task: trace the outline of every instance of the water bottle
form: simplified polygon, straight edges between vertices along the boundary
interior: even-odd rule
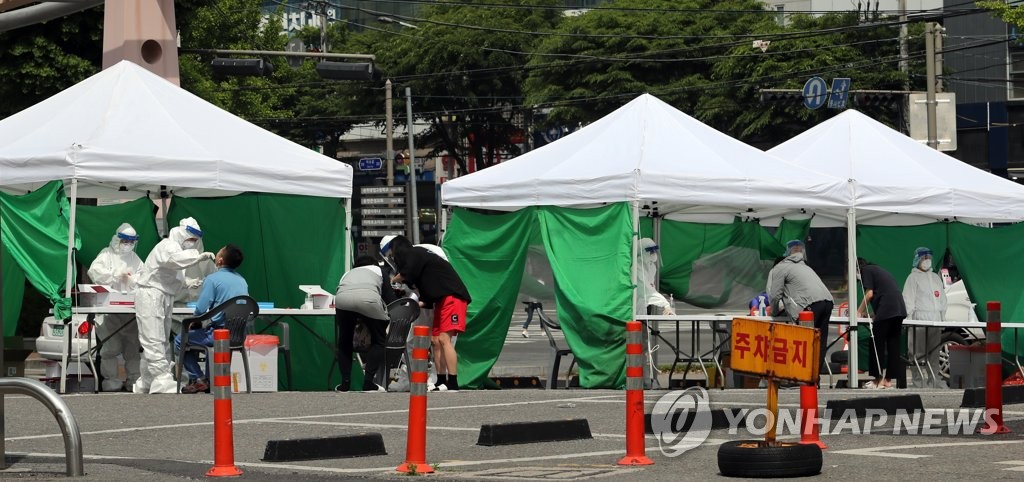
[[[758,297],[759,301],[758,306],[759,315],[762,316],[766,316],[766,311],[765,298],[764,296],[760,296]]]

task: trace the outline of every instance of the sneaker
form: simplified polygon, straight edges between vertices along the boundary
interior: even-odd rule
[[[443,392],[448,391],[448,387],[444,384],[438,384],[433,386],[427,391],[436,392]]]
[[[362,392],[367,393],[377,393],[386,392],[387,390],[383,387],[379,385],[373,383],[372,387],[366,386],[364,386]]]
[[[198,379],[186,386],[181,389],[181,393],[189,394],[198,393],[203,393],[209,391],[209,386],[206,380],[202,379]]]
[[[527,330],[525,329],[523,329],[522,333],[522,337],[525,338],[529,338],[529,335]]]

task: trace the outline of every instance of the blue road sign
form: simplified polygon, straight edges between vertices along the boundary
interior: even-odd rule
[[[361,158],[358,163],[358,168],[362,171],[381,170],[383,164],[381,158]]]
[[[840,109],[845,108],[848,98],[849,91],[852,83],[850,78],[835,78],[833,80],[827,107],[831,109]]]
[[[825,104],[828,96],[828,86],[825,80],[819,77],[811,77],[805,84],[803,88],[803,97],[805,107],[812,110],[816,110]]]

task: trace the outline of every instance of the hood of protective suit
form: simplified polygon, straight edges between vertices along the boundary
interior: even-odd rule
[[[915,253],[913,261],[912,268],[917,268],[924,256],[928,255],[932,255],[931,249],[924,247],[918,247],[915,251]]]
[[[390,243],[397,237],[394,235],[387,235],[382,238],[379,244],[379,250],[381,255],[385,255],[390,248]]]
[[[133,237],[137,237],[137,233],[133,227],[128,223],[122,223],[117,229],[112,237],[110,242],[108,246],[116,251],[117,248],[120,244],[122,239],[119,235],[123,234],[129,236]]]

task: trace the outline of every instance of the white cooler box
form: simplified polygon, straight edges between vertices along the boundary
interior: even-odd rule
[[[245,346],[248,353],[250,373],[253,386],[252,392],[276,392],[278,385],[278,337],[271,335],[248,335],[245,342]],[[233,394],[247,391],[243,362],[240,354],[233,352],[231,364],[231,385]]]
[[[984,388],[986,384],[986,354],[984,345],[951,345],[949,349],[950,363],[950,372],[949,387],[955,389]]]

